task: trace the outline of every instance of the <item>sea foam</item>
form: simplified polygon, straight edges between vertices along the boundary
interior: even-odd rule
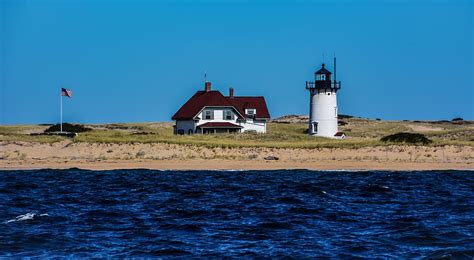
[[[17,222],[21,221],[32,220],[40,217],[44,217],[49,216],[48,214],[44,213],[45,214],[29,213],[25,213],[27,214],[20,215],[16,217],[13,219],[8,220],[4,222],[5,224],[13,222]]]

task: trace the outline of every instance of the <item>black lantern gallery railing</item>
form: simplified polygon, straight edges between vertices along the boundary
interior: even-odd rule
[[[315,81],[317,82],[306,81],[306,89],[328,89],[339,90],[341,87],[341,81],[337,82],[333,81]]]

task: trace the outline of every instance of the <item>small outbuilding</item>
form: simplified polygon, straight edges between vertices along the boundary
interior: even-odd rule
[[[346,135],[342,132],[337,132],[334,136],[334,138],[339,139],[345,139],[346,137]]]

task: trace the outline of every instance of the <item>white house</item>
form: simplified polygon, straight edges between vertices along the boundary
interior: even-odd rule
[[[199,133],[204,134],[254,131],[260,133],[265,133],[267,123],[270,117],[264,97],[260,96],[252,97],[234,96],[234,92],[233,88],[229,88],[229,96],[222,95],[219,91],[211,90],[211,82],[205,81],[205,91],[198,91],[173,115],[172,120],[175,120],[174,134],[192,134]]]

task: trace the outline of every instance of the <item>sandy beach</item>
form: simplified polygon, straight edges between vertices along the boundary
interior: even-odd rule
[[[144,144],[128,144],[78,143],[67,140],[61,142],[51,143],[16,142],[0,142],[0,169],[27,169],[50,168],[54,169],[77,168],[96,170],[143,168],[149,169],[172,170],[255,170],[288,169],[333,170],[436,170],[459,169],[474,169],[474,148],[469,146],[446,146],[440,147],[397,145],[383,147],[345,148],[295,149],[260,148],[212,148],[158,143]]]

